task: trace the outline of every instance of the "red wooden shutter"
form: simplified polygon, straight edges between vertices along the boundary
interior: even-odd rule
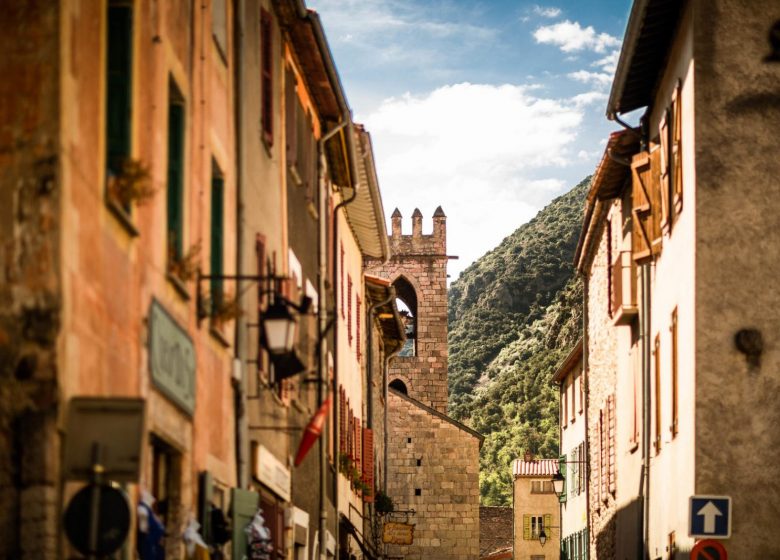
[[[362,322],[361,309],[361,300],[359,296],[356,296],[356,345],[357,361],[360,362],[362,357],[361,350],[361,326]]]
[[[344,387],[340,387],[339,390],[339,452],[345,454],[347,451],[347,425],[346,427],[347,403]]]
[[[272,20],[271,15],[266,9],[261,9],[261,20],[260,22],[261,30],[261,114],[263,137],[264,140],[270,147],[273,143],[273,85]]]
[[[345,298],[344,275],[344,267],[345,253],[343,245],[343,241],[340,246],[340,266],[339,270],[340,282],[340,287],[341,297],[340,306],[341,314],[342,318],[345,318],[345,304],[344,306]]]
[[[606,446],[607,446],[607,441],[605,428],[606,428],[605,408],[602,408],[599,413],[599,492],[601,500],[606,502],[607,498],[607,490],[608,486],[607,477],[607,462],[608,458]]]
[[[352,280],[350,274],[347,277],[347,321],[348,341],[351,347],[353,337],[352,332]]]
[[[297,158],[298,154],[297,147],[297,117],[296,109],[298,104],[296,90],[296,78],[293,70],[290,66],[285,66],[285,125],[286,155],[288,167],[295,167],[297,163]]]
[[[614,496],[616,489],[616,470],[615,459],[616,455],[615,442],[616,427],[615,418],[615,394],[609,396],[607,402],[608,428],[608,478],[609,492]]]
[[[374,503],[374,458],[373,435],[373,430],[369,428],[363,428],[363,453],[362,476],[363,482],[368,489],[363,495],[363,501],[369,503]]]

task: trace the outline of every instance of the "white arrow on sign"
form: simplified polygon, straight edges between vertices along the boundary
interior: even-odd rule
[[[716,507],[712,501],[708,501],[697,513],[697,516],[704,516],[704,533],[715,533],[716,517],[723,515],[721,511]]]

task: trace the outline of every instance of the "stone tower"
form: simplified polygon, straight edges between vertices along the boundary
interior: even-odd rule
[[[390,279],[398,297],[408,309],[407,326],[407,344],[399,356],[392,361],[389,373],[390,386],[432,408],[446,414],[448,397],[447,294],[446,216],[439,206],[433,216],[433,230],[431,234],[422,235],[422,214],[419,209],[415,209],[412,216],[412,234],[407,236],[402,233],[402,216],[397,208],[392,215],[392,232],[390,239],[392,258],[384,265],[373,268],[372,273]]]

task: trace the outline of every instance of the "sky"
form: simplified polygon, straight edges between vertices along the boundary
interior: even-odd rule
[[[606,119],[606,103],[632,0],[568,0],[542,4],[517,0],[308,0],[307,5],[319,12],[355,122],[364,124],[371,135],[386,218],[397,208],[402,212],[404,233],[411,233],[411,214],[416,207],[423,213],[423,233],[431,233],[434,208],[441,205],[447,216],[448,253],[460,257],[450,262],[448,271],[453,281],[465,267],[494,247],[548,203],[592,173],[602,155],[608,134],[620,127]]]

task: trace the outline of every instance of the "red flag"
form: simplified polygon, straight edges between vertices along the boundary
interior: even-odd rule
[[[314,415],[306,427],[295,458],[294,465],[296,467],[300,465],[311,448],[322,433],[323,427],[329,411],[331,401],[331,397],[329,396]]]

